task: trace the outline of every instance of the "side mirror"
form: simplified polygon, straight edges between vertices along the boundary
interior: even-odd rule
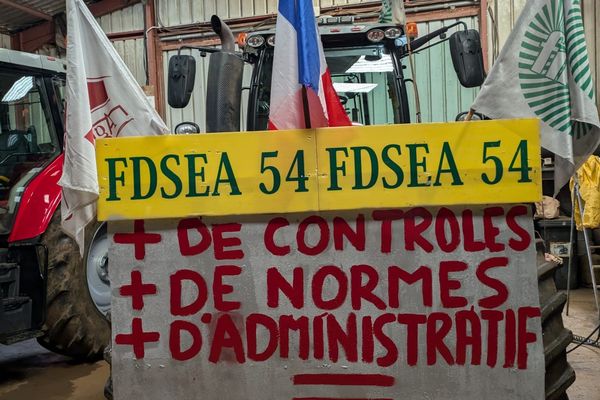
[[[177,55],[172,57],[169,61],[168,74],[168,104],[174,108],[184,108],[188,104],[195,84],[196,62],[193,56],[185,55]]]
[[[482,114],[477,112],[474,112],[471,118],[471,122],[472,121],[488,120],[491,119]],[[455,121],[458,122],[465,121],[468,114],[469,114],[468,110],[460,113],[456,116]]]
[[[459,80],[462,86],[470,88],[473,87],[481,86],[485,79],[485,75],[480,38],[478,31],[470,29],[471,30],[458,31],[451,35],[450,40],[450,50],[453,64]]]

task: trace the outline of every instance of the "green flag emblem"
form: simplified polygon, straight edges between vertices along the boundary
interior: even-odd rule
[[[530,20],[521,43],[518,62],[520,86],[527,103],[539,118],[558,131],[580,138],[589,131],[590,126],[571,120],[571,109],[570,86],[574,84],[592,100],[594,96],[592,76],[587,55],[583,24],[579,0],[574,0],[565,18],[565,9],[564,0],[548,0],[539,12]]]

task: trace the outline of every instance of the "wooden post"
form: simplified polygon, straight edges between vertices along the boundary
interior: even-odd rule
[[[145,25],[144,29],[145,33],[146,47],[147,84],[153,88],[155,99],[155,107],[162,116],[163,91],[161,86],[159,85],[160,79],[158,75],[159,71],[158,64],[159,60],[162,64],[162,58],[158,56],[160,51],[157,41],[158,41],[156,21],[156,15],[153,1],[147,1],[144,6],[145,18]],[[161,66],[160,70],[162,70],[162,65]]]
[[[305,129],[311,129],[311,124],[310,111],[308,99],[308,95],[306,85],[303,84],[302,87],[303,112],[304,116],[305,124]]]
[[[488,40],[488,31],[487,14],[488,0],[481,0],[480,4],[479,27],[481,44],[483,56],[484,68],[486,72],[489,70],[489,64],[488,55],[489,51]]]
[[[471,121],[475,111],[473,108],[470,108],[470,109],[464,121],[466,122]]]

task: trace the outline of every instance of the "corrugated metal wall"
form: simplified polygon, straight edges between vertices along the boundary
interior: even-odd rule
[[[527,0],[488,0],[488,8],[491,10],[491,14],[488,14],[488,38],[489,52],[488,54],[490,62],[495,57],[493,50],[495,49],[499,52],[514,26]],[[497,39],[497,44],[495,47],[493,40]]]
[[[450,60],[448,46],[440,46],[421,53],[416,58],[417,82],[422,98],[422,112],[424,121],[438,121],[452,119],[456,113],[466,109],[475,96],[476,89],[463,89],[457,82]],[[225,18],[243,17],[275,13],[278,0],[157,0],[157,15],[164,26],[171,26],[209,20],[210,15],[216,13]],[[492,61],[494,47],[499,51],[507,38],[527,0],[488,0],[488,4],[493,13],[495,25],[488,14],[488,31],[489,56]],[[590,63],[594,72],[597,91],[600,87],[600,27],[596,21],[600,21],[600,2],[596,0],[583,0],[584,21],[590,56]],[[144,7],[142,3],[137,4],[98,18],[98,21],[106,33],[126,32],[144,29]],[[145,54],[143,38],[113,41],[114,46],[132,72],[140,85],[146,84]],[[203,104],[204,83],[206,74],[206,62],[203,60],[198,63],[197,80],[199,90],[188,108],[181,110],[167,110],[166,120],[173,124],[183,120],[204,121]],[[324,7],[369,1],[370,0],[313,0],[314,4]],[[441,21],[419,23],[419,30],[422,35],[446,23]],[[0,47],[10,48],[10,36],[0,34]],[[164,69],[166,74],[169,57],[176,52],[164,52]],[[477,27],[477,19],[467,18],[469,26]],[[428,78],[435,75],[441,78],[437,81]],[[497,38],[497,46],[492,42]],[[411,103],[415,104],[411,94]]]
[[[112,13],[108,14],[97,19],[103,30],[108,34],[112,33],[136,31],[144,29],[144,8],[142,3],[138,3],[134,5]],[[137,39],[119,40],[113,41],[113,45],[128,67],[138,82],[142,86],[146,84],[145,60],[145,55],[144,42],[142,38]]]
[[[216,14],[225,19],[272,14],[276,12],[278,0],[156,0],[158,24],[166,27],[199,22],[204,22],[210,20],[211,15]],[[196,83],[195,90],[187,107],[183,109],[173,109],[166,105],[165,120],[168,126],[174,128],[180,121],[193,121],[199,124],[204,132],[205,116],[206,78],[208,70],[208,59],[199,57],[197,52],[191,52],[197,58]],[[314,5],[324,7],[364,2],[373,0],[313,0]],[[164,82],[167,82],[168,62],[171,56],[177,54],[177,51],[168,51],[163,53]],[[245,86],[250,82],[251,66],[244,72]],[[247,90],[242,93],[242,104],[246,104]],[[245,122],[245,114],[243,109],[241,119]],[[189,50],[184,50],[181,54],[190,54]]]
[[[9,35],[1,34],[0,35],[0,48],[11,48],[11,40]]]
[[[136,39],[113,41],[113,45],[132,73],[139,85],[142,86],[146,85],[145,52],[143,39]]]
[[[421,94],[422,116],[424,121],[435,121],[452,120],[457,113],[467,110],[476,94],[476,89],[465,89],[460,86],[454,73],[447,44],[425,51],[415,57],[417,76],[417,85]],[[157,14],[163,26],[171,26],[209,20],[211,14],[216,13],[225,18],[232,18],[275,13],[278,0],[158,0]],[[487,0],[494,16],[495,27],[489,15],[488,20],[489,32],[488,36],[490,62],[493,56],[493,38],[497,39],[497,52],[501,49],[527,0]],[[182,110],[174,110],[167,107],[165,118],[172,127],[183,120],[192,120],[204,125],[205,82],[207,71],[207,60],[198,58],[197,79],[197,87],[189,106]],[[142,30],[144,26],[143,16],[144,12],[143,5],[140,3],[97,19],[105,32],[110,33]],[[596,88],[600,82],[600,50],[600,29],[595,21],[600,20],[600,5],[594,0],[583,0],[586,29],[592,67],[595,73]],[[140,85],[144,85],[146,81],[143,38],[113,41],[115,47],[133,73]],[[314,4],[322,7],[363,2],[368,0],[313,0]],[[453,21],[448,20],[419,23],[419,30],[421,35]],[[169,57],[176,51],[163,53],[163,65],[166,77]],[[477,18],[468,18],[464,20],[471,27],[478,27]],[[0,45],[10,45],[10,40],[0,35]],[[409,86],[410,99],[414,117],[414,100]],[[438,80],[429,77],[438,76]],[[407,77],[411,70],[407,69]]]
[[[459,112],[468,111],[477,93],[477,89],[468,89],[461,86],[458,81],[452,63],[448,45],[445,43],[414,56],[417,86],[419,91],[423,122],[430,122],[453,121]],[[202,58],[197,51],[182,50],[182,54],[191,54],[197,59],[196,78],[196,86],[188,106],[183,109],[172,109],[167,104],[165,119],[168,127],[174,128],[179,122],[192,121],[200,125],[202,131],[204,131],[205,117],[206,88],[205,86],[208,69],[208,57]],[[425,22],[418,25],[420,35],[424,35],[441,27],[458,21],[453,19],[449,20]],[[168,60],[178,52],[174,50],[163,53],[165,83],[167,82]],[[416,111],[412,87],[409,82],[409,98],[412,115],[411,120],[416,121]],[[473,17],[461,19],[471,28],[478,28],[478,19]],[[252,68],[248,66],[244,75],[245,81],[244,86],[248,85]],[[411,78],[410,68],[406,67],[405,74],[407,78]],[[248,92],[243,91],[242,105]],[[408,66],[408,59],[404,62]]]
[[[144,28],[144,8],[142,3],[137,3],[137,4],[103,16],[97,19],[103,30],[107,33],[125,32],[142,29]]]
[[[445,43],[424,51],[414,56],[417,86],[421,105],[422,122],[434,122],[453,121],[458,113],[469,110],[478,91],[476,88],[469,89],[461,86],[457,78],[452,62],[448,44]],[[457,21],[455,18],[451,20],[433,21],[418,24],[419,34],[421,36]],[[408,85],[411,114],[411,121],[416,121],[416,109],[414,99],[413,90],[409,82]],[[462,18],[469,28],[478,29],[478,17]],[[408,60],[404,63],[408,67],[405,71],[406,78],[411,76]]]
[[[96,19],[106,34],[121,32],[127,32],[144,29],[144,8],[142,3],[138,3],[134,5]],[[137,39],[119,40],[112,41],[114,46],[129,68],[140,85],[146,85],[146,76],[144,64],[145,56],[144,43],[142,37]],[[5,48],[10,48],[10,36],[6,35],[0,34],[0,47]],[[57,55],[55,49],[41,48],[35,53],[53,56]]]
[[[157,0],[158,5],[157,14],[159,21],[166,26],[172,26],[197,22],[209,21],[211,15],[216,14],[225,19],[271,14],[276,12],[277,8],[277,0]],[[340,5],[365,2],[370,0],[313,0],[315,6],[327,7],[334,5]]]

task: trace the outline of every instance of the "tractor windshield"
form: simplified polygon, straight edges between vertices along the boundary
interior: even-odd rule
[[[360,125],[368,125],[400,123],[397,88],[394,82],[394,68],[391,55],[386,53],[383,46],[367,46],[369,47],[324,48],[328,67],[330,71],[334,87],[345,109],[353,124]],[[261,61],[257,63],[256,80],[258,88],[256,108],[256,113],[250,115],[248,126],[250,130],[262,130],[267,129],[270,105],[270,91],[273,55],[273,49],[266,49],[261,55]]]
[[[332,49],[326,52],[327,64],[330,70],[334,87],[351,120],[356,124],[367,125],[399,123],[398,106],[393,104],[393,100],[397,98],[395,91],[392,57],[384,53],[380,47],[367,48]]]
[[[10,232],[13,217],[25,186],[40,170],[47,163],[59,152],[60,148],[55,130],[42,76],[28,73],[1,71],[0,76],[0,234]]]

